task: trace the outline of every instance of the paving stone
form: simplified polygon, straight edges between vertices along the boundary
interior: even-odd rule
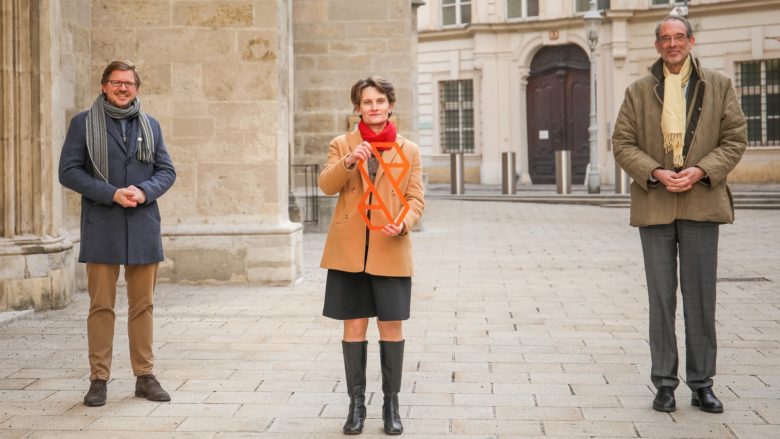
[[[635,434],[634,425],[630,422],[603,422],[583,421],[579,422],[563,421],[543,421],[543,427],[546,434],[568,437],[639,437]]]
[[[492,421],[470,420],[463,420],[457,419],[452,422],[452,432],[458,434],[483,434],[487,431],[499,434],[512,435],[520,437],[526,437],[530,435],[537,435],[542,434],[541,426],[540,422],[528,421]]]
[[[101,416],[84,428],[88,430],[114,430],[137,431],[154,431],[159,432],[175,430],[186,418],[182,416],[170,417],[163,417],[147,416],[143,417],[133,416]]]
[[[2,428],[11,430],[26,429],[55,431],[81,430],[97,419],[93,416],[69,416],[63,415],[41,416],[17,415],[5,420],[2,424]]]
[[[256,433],[266,431],[273,420],[270,418],[243,418],[221,417],[189,417],[178,425],[176,432],[247,432]]]
[[[688,423],[684,424],[672,423],[642,423],[638,422],[634,425],[642,438],[699,438],[703,439],[714,438],[733,438],[736,436],[732,433],[731,426],[728,427],[722,424],[712,423]]]

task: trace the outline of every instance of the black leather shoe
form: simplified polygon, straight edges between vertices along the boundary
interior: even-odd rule
[[[152,401],[163,402],[172,400],[167,392],[163,390],[159,382],[152,374],[139,376],[137,377],[135,393],[135,397],[142,397]]]
[[[84,398],[84,405],[92,407],[102,406],[106,404],[107,394],[107,384],[106,380],[99,379],[91,380],[90,388]]]
[[[691,405],[698,407],[703,411],[711,413],[722,413],[724,409],[722,402],[714,395],[711,387],[704,387],[694,391],[692,395]]]
[[[653,401],[653,409],[660,412],[672,412],[676,410],[676,403],[674,395],[674,389],[669,386],[663,386],[659,388]]]

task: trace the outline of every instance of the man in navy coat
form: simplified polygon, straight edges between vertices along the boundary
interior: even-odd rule
[[[135,395],[154,401],[169,401],[170,397],[153,375],[153,296],[159,262],[163,260],[160,219],[157,201],[175,182],[175,169],[165,146],[158,121],[142,112],[137,94],[142,81],[135,67],[130,61],[112,61],[104,70],[101,80],[101,92],[89,110],[78,114],[72,119],[62,150],[59,166],[60,184],[81,194],[81,239],[79,262],[86,263],[90,304],[87,324],[91,386],[84,399],[86,406],[101,406],[105,404],[111,364],[115,316],[114,309],[120,265],[124,265],[128,299],[128,330],[131,366],[137,379]]]

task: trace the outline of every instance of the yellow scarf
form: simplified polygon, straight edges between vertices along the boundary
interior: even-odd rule
[[[663,65],[664,81],[664,88],[663,107],[661,119],[661,126],[664,142],[664,148],[667,153],[673,150],[673,163],[676,168],[681,168],[684,162],[683,155],[684,134],[686,127],[686,104],[683,89],[687,84],[689,80],[691,72],[691,57],[689,56],[685,61],[678,75],[670,72],[665,64]]]

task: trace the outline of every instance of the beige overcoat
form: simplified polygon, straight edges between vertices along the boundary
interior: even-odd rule
[[[612,141],[615,160],[633,179],[630,189],[631,195],[630,224],[634,226],[669,224],[678,219],[732,223],[734,219],[733,199],[726,182],[727,175],[738,163],[746,147],[747,139],[746,121],[729,78],[717,72],[699,67],[697,60],[693,63],[695,83],[687,117],[690,142],[683,168],[697,166],[706,172],[706,178],[693,186],[691,190],[680,193],[669,192],[660,184],[653,185],[649,180],[652,171],[658,168],[673,170],[672,154],[664,151],[660,120],[663,102],[663,85],[662,62],[660,58],[651,69],[651,73],[629,86],[616,121]]]
[[[329,146],[328,157],[318,180],[320,189],[327,195],[338,194],[338,200],[328,232],[320,266],[324,268],[350,272],[366,272],[373,275],[390,276],[413,276],[413,255],[410,231],[419,221],[424,209],[424,197],[421,173],[421,159],[418,145],[398,135],[396,141],[410,165],[410,169],[398,184],[400,195],[409,203],[410,209],[403,220],[404,228],[400,235],[392,237],[385,236],[381,230],[370,231],[366,255],[366,225],[358,209],[358,203],[369,187],[356,165],[349,169],[345,166],[345,160],[355,147],[363,141],[359,131],[355,130],[332,140]],[[380,167],[375,178],[374,186],[395,220],[402,211],[402,204],[384,170]],[[382,159],[388,163],[401,163],[401,158],[395,148],[382,152]],[[382,226],[389,222],[381,210],[371,210],[371,224]],[[395,176],[400,170],[391,169]],[[363,163],[364,170],[368,164]]]

